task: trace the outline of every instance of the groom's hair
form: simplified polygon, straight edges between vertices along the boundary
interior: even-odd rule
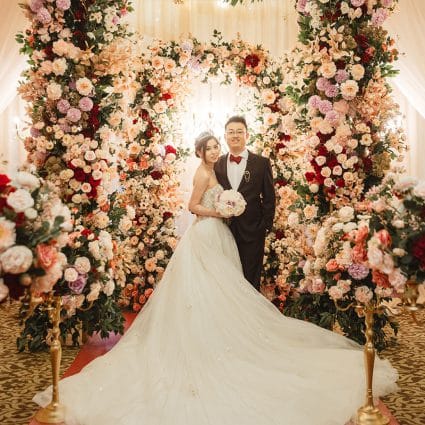
[[[244,128],[248,131],[247,123],[245,118],[242,116],[231,116],[227,121],[225,125],[225,130],[229,124],[232,123],[241,123],[246,127]]]

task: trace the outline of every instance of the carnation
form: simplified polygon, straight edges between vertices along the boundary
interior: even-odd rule
[[[82,97],[80,100],[78,105],[81,110],[85,112],[92,110],[93,106],[93,101],[88,97]]]
[[[67,10],[69,9],[71,5],[71,1],[69,0],[56,0],[56,4],[58,8],[59,9],[63,11]]]
[[[23,189],[18,189],[14,192],[10,193],[7,199],[7,204],[14,209],[16,213],[23,212],[28,208],[32,208],[34,204],[34,200],[31,195],[27,190]]]
[[[81,111],[77,108],[73,108],[72,106],[67,112],[66,117],[69,121],[74,122],[74,123],[79,121],[81,118]]]
[[[31,267],[33,260],[33,255],[31,250],[25,246],[20,245],[16,245],[3,252],[0,256],[0,264],[3,272],[7,273],[16,274],[20,274],[26,272]]]
[[[349,77],[349,75],[347,71],[343,69],[341,69],[336,72],[335,77],[336,82],[340,84],[347,80]]]
[[[61,114],[66,114],[67,112],[70,108],[70,104],[69,104],[68,100],[64,99],[60,99],[57,103],[56,106],[59,112],[63,113]]]
[[[46,24],[48,24],[52,20],[51,16],[49,12],[45,7],[41,7],[37,12],[37,15],[36,15],[39,22],[45,25]]]
[[[349,274],[353,279],[358,280],[362,280],[366,278],[369,274],[369,268],[362,264],[352,263],[354,264],[349,265],[348,269],[347,270]]]

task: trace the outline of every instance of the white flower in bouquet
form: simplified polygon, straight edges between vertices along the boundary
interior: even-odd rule
[[[229,218],[227,217],[237,216],[241,215],[245,210],[246,202],[241,193],[235,190],[224,190],[218,197],[215,206],[216,211],[220,213],[224,217]]]
[[[3,273],[20,274],[26,272],[30,268],[33,261],[33,255],[31,250],[25,246],[21,245],[16,245],[3,252],[0,256],[0,263]]]
[[[81,274],[85,274],[89,272],[91,268],[90,260],[86,257],[78,257],[75,261],[74,265],[76,270]]]

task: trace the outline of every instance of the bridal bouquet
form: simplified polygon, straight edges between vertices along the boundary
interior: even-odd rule
[[[215,206],[216,211],[220,213],[224,217],[228,218],[233,216],[237,216],[241,215],[244,211],[246,206],[246,202],[241,193],[235,190],[224,190],[218,197]]]

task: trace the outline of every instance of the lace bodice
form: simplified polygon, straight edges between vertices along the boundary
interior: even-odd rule
[[[219,184],[218,184],[206,190],[203,195],[201,199],[201,205],[207,208],[211,209],[215,209],[215,202],[216,204],[217,197],[222,191],[223,193],[223,187]]]

